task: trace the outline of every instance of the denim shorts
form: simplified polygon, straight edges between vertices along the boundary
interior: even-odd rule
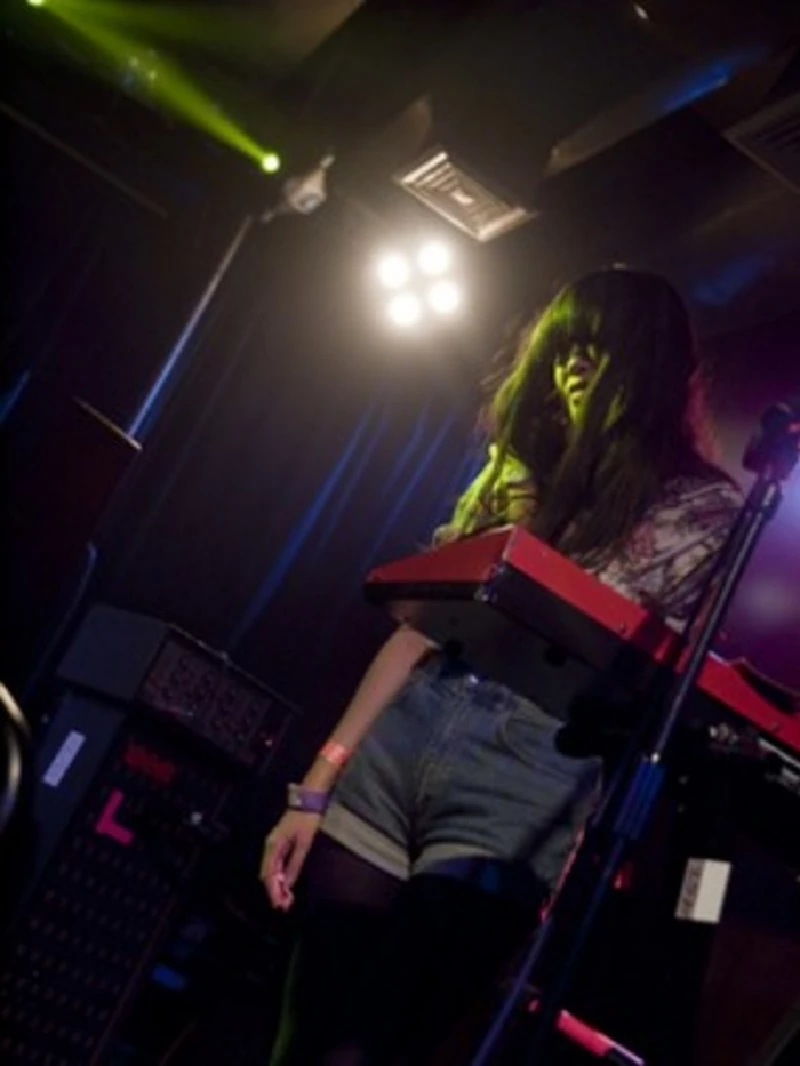
[[[572,758],[557,751],[554,738],[563,724],[502,684],[473,675],[439,655],[414,672],[409,681],[368,732],[339,779],[322,826],[324,832],[372,864],[401,879],[462,860],[489,859],[523,868],[550,891],[554,889],[599,792],[601,765],[598,759]]]

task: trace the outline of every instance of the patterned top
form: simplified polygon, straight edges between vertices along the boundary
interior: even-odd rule
[[[662,498],[648,510],[622,550],[611,561],[594,568],[587,566],[587,570],[628,598],[654,610],[675,628],[681,629],[688,620],[742,504],[742,495],[735,485],[722,477],[712,480],[683,476],[667,483]]]
[[[742,504],[742,497],[738,488],[723,476],[713,477],[686,476],[673,479],[665,485],[661,499],[649,508],[623,548],[601,561],[573,556],[575,562],[626,597],[654,611],[675,629],[681,629],[687,622]],[[488,517],[475,505],[496,454],[491,444],[487,464],[470,489],[470,496],[460,502],[467,514],[475,513],[474,525],[467,525],[469,535],[522,520],[531,500],[525,467],[512,460],[507,460],[501,474],[494,518]],[[454,526],[445,526],[435,533],[434,544],[446,543],[455,533]]]

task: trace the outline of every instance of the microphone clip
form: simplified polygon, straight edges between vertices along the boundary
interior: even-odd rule
[[[781,482],[786,481],[800,459],[800,396],[795,400],[781,402],[769,408],[762,417],[759,429],[751,439],[745,451],[743,466],[750,472]]]

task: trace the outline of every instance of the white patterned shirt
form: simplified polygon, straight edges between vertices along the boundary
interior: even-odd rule
[[[735,485],[721,477],[712,480],[695,477],[681,477],[667,483],[661,499],[649,508],[623,547],[610,562],[586,569],[628,598],[654,610],[677,629],[686,623],[742,505],[742,495]]]

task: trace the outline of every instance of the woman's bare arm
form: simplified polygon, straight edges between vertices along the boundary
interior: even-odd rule
[[[415,667],[436,645],[415,630],[401,625],[390,637],[379,651],[368,668],[341,718],[331,734],[327,744],[341,745],[344,750],[352,753],[378,716],[400,690]],[[318,755],[302,782],[304,787],[317,791],[328,791],[334,784],[339,768],[323,757]]]

